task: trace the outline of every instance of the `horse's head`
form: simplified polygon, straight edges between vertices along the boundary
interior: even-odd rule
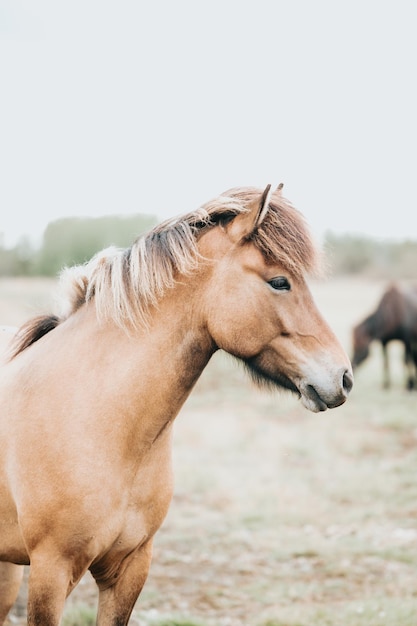
[[[269,188],[261,195],[253,190],[232,190],[229,195],[240,198],[248,210],[228,219],[214,228],[207,229],[200,239],[199,247],[201,254],[210,259],[208,287],[204,289],[203,305],[207,327],[216,346],[239,358],[246,364],[256,381],[288,389],[298,394],[306,408],[316,412],[339,406],[344,403],[353,384],[351,365],[342,347],[316,307],[303,275],[315,252],[303,220],[299,213],[281,198],[280,188],[270,197]]]

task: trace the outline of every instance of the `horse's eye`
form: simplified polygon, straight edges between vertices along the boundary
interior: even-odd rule
[[[286,278],[284,277],[277,277],[268,281],[269,285],[275,290],[280,291],[289,291],[291,288],[290,284]]]

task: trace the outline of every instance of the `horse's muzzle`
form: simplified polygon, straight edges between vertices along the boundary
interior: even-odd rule
[[[337,407],[345,402],[353,386],[353,376],[351,371],[347,369],[343,369],[333,380],[326,383],[322,381],[312,384],[310,381],[300,385],[301,401],[306,408],[314,412],[318,412]]]

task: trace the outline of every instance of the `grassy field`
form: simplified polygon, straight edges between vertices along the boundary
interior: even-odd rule
[[[381,389],[382,361],[377,347],[356,375],[355,386],[348,403],[338,409],[320,414],[308,413],[293,396],[256,390],[233,360],[219,354],[207,368],[176,422],[174,452],[176,490],[169,514],[157,536],[151,573],[131,620],[132,625],[157,626],[413,626],[417,625],[417,393],[405,392],[400,347],[393,345],[391,350],[394,382],[389,392]],[[312,290],[321,309],[350,353],[350,328],[372,310],[386,284],[345,279],[312,284]],[[49,309],[54,281],[0,280],[0,323],[19,324],[31,314]],[[67,601],[66,625],[75,626],[92,623],[96,599],[95,588],[88,574]],[[15,614],[13,623],[25,623]]]

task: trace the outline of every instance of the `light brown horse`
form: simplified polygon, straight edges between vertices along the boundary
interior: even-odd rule
[[[20,330],[10,358],[0,368],[0,558],[2,566],[0,617],[4,619],[17,594],[23,564],[29,564],[28,625],[58,626],[66,598],[88,569],[98,584],[99,598],[97,622],[100,626],[125,626],[147,576],[151,558],[153,537],[167,513],[172,494],[171,439],[173,420],[214,352],[221,348],[246,363],[257,381],[296,392],[307,409],[321,411],[344,404],[352,385],[351,366],[346,354],[316,308],[305,281],[305,274],[314,270],[318,258],[302,216],[282,197],[280,188],[270,195],[269,187],[264,191],[254,188],[235,188],[191,214],[163,223],[125,250],[106,249],[84,266],[66,270],[62,276],[67,286],[65,311],[61,315],[36,318]]]

